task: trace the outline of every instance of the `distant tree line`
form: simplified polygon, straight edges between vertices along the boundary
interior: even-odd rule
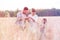
[[[59,9],[51,8],[53,9],[49,9],[37,10],[37,15],[40,16],[60,16],[60,9]]]
[[[38,16],[60,16],[60,9],[57,9],[53,8],[51,9],[37,9],[36,11]],[[14,11],[4,10],[6,11],[0,11],[0,17],[16,17],[18,12],[22,10],[18,10],[18,9]]]

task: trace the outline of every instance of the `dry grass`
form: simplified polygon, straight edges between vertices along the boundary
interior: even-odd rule
[[[36,40],[38,39],[36,35],[36,32],[35,34],[31,31],[28,29],[29,25],[27,25],[29,23],[26,23],[26,26],[28,27],[23,31],[20,27],[20,26],[15,24],[16,20],[16,18],[0,18],[0,40]],[[60,17],[46,17],[47,19],[47,23],[44,34],[46,35],[41,38],[44,40],[60,40],[60,26],[59,28],[60,24]],[[42,21],[41,21],[43,17],[39,19],[41,20],[39,22],[41,25]],[[39,35],[39,34],[38,33],[38,35]],[[35,39],[35,38],[36,38],[37,39]]]
[[[26,29],[23,31],[20,27],[19,25],[15,24],[16,20],[16,18],[0,18],[0,40],[38,40],[34,38],[38,36],[34,36],[37,34],[35,32],[35,34],[31,32],[28,28],[29,24],[28,26],[28,23],[26,23]]]

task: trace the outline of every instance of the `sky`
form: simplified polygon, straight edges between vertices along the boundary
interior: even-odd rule
[[[16,10],[17,8],[21,10],[25,7],[28,7],[29,9],[33,8],[38,9],[48,9],[55,8],[60,9],[60,0],[0,0],[0,10]]]

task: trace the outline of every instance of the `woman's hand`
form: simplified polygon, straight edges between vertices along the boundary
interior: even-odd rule
[[[22,21],[22,19],[21,18],[17,18],[17,20]]]
[[[29,18],[25,18],[25,20],[29,20]]]
[[[32,18],[30,16],[29,19],[30,19],[34,22],[36,21]]]

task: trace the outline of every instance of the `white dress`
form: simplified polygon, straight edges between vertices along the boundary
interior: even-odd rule
[[[31,26],[29,28],[33,35],[34,40],[39,40],[39,35],[40,37],[39,33],[40,35],[39,31],[40,33],[39,28],[37,23],[38,19],[38,16],[36,15],[32,16],[30,13],[29,17],[30,17],[36,21],[34,23],[30,18],[30,24]]]
[[[34,33],[36,31],[37,23],[36,23],[38,19],[38,16],[36,15],[32,16],[30,13],[29,17],[30,17],[36,21],[34,23],[30,18],[30,22],[29,22],[31,26],[30,28],[32,32],[32,29]]]
[[[24,21],[26,17],[26,15],[21,12],[18,12],[17,15],[17,24],[18,24],[22,27],[26,26],[25,25],[25,22]],[[20,21],[18,20],[22,19],[22,21]]]

